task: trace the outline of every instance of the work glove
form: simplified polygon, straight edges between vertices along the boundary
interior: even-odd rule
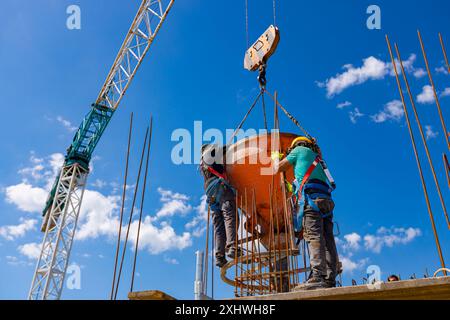
[[[289,193],[293,193],[294,191],[293,185],[287,181],[285,181],[286,188]]]
[[[273,151],[271,154],[271,158],[273,161],[280,160],[283,158],[284,154],[281,153],[277,151]]]

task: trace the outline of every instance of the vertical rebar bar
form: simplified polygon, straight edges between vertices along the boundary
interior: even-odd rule
[[[129,164],[130,149],[131,143],[133,124],[133,112],[131,112],[130,119],[129,131],[128,136],[128,142],[127,146],[126,161],[124,179],[121,203],[120,216],[119,220],[118,237],[116,249],[114,269],[112,285],[110,297],[110,300],[113,300],[114,296],[116,277],[117,268],[121,237],[123,218],[124,208],[126,195],[127,183]]]
[[[283,258],[283,255],[281,247],[281,242],[280,227],[279,216],[278,199],[277,192],[275,192],[275,220],[276,224],[277,240],[277,246],[276,250],[278,251],[278,256],[279,258],[276,264],[276,270],[279,277],[279,282],[280,286],[279,288],[281,293],[283,289],[282,277],[282,273],[281,262]]]
[[[443,38],[441,34],[442,33],[437,34],[439,35],[440,42],[443,54],[447,69],[447,70],[450,75],[450,66],[447,55],[446,49],[444,43]]]
[[[442,127],[447,145],[448,149],[450,150],[449,134],[446,127],[440,104],[436,89],[432,76],[429,66],[427,55],[421,35],[420,31],[418,30],[417,32],[425,63],[430,83],[431,87],[432,87],[434,96],[438,111]]]
[[[422,141],[423,142],[427,157],[432,173],[435,184],[447,224],[447,225],[450,230],[450,223],[445,203],[441,190],[439,182],[437,177],[432,159],[429,150],[425,135],[423,131],[422,125],[419,117],[412,93],[410,88],[408,79],[405,70],[399,49],[397,43],[394,43],[395,50],[398,58],[404,80],[410,100],[414,115],[418,126]]]
[[[135,248],[133,265],[130,292],[133,292],[134,283],[136,266],[137,262],[137,258],[139,246],[139,242],[141,226],[144,206],[145,195],[147,182],[149,162],[151,146],[153,129],[153,117],[151,117],[150,122],[150,132],[147,147],[146,163],[145,168],[144,178],[142,192],[141,196],[140,211],[138,223],[138,228],[137,232]]]
[[[405,99],[403,93],[402,88],[399,77],[395,60],[393,54],[391,46],[388,35],[386,35],[386,40],[390,56],[394,70],[397,84],[399,92],[401,98],[406,119],[411,140],[420,176],[425,198],[430,219],[434,235],[440,261],[443,268],[445,268],[445,264],[437,231],[434,218],[432,211],[427,189],[417,149],[416,144],[409,117],[408,111],[406,107]]]
[[[248,209],[247,189],[245,187],[244,192],[244,206],[246,221],[245,220],[246,240],[246,253],[245,274],[247,286],[247,296],[249,293],[248,285],[249,281],[249,277],[248,279],[249,271],[249,261],[250,257],[249,250],[249,230],[248,232],[249,227],[249,223],[248,214],[249,214]]]
[[[235,296],[238,297],[238,251],[241,252],[239,246],[238,242],[239,238],[238,234],[239,224],[240,223],[238,209],[239,211],[238,198],[238,191],[236,191],[235,200],[235,255],[234,259],[235,265],[235,283],[234,281],[235,289]]]
[[[147,127],[143,146],[141,154],[140,162],[138,172],[137,180],[134,192],[131,209],[130,210],[130,214],[126,234],[119,270],[114,296],[114,300],[116,300],[120,283],[121,274],[122,272],[124,259],[125,257],[128,240],[131,225],[133,216],[136,199],[140,181],[142,167],[145,153],[148,136],[149,128]]]
[[[254,218],[255,214],[254,205],[254,193],[252,193],[251,216],[251,235],[252,239],[251,246],[251,284],[252,288],[255,288],[253,287],[256,281],[255,274],[255,251],[254,232]],[[253,290],[253,296],[256,292]]]
[[[272,243],[273,243],[273,213],[272,192],[272,184],[270,184],[269,187],[269,242],[268,254],[269,258],[269,273],[270,293],[274,292],[273,291],[272,287],[273,289],[272,282],[273,284],[272,277],[273,279],[272,274],[273,269],[272,264],[272,254],[274,246]]]
[[[275,229],[274,212],[273,189],[273,185],[272,183],[269,187],[270,191],[270,223],[271,239],[270,246],[271,246],[270,250],[271,254],[270,253],[271,258],[270,260],[271,272],[270,270],[273,280],[273,281],[275,288],[275,292],[278,292],[278,282],[276,273],[276,269],[277,253],[275,245]]]
[[[257,249],[259,262],[258,265],[258,271],[260,276],[261,290],[261,294],[263,294],[265,293],[265,289],[264,288],[265,284],[263,280],[262,267],[261,251],[260,242],[260,231],[258,228],[257,233],[258,248]],[[256,200],[255,189],[253,189],[253,193],[255,212],[256,210]],[[260,227],[261,229],[261,227],[258,221],[258,214],[256,214],[255,221],[256,225]]]
[[[450,166],[448,160],[448,159],[445,153],[443,153],[443,159],[445,171],[448,185],[448,186],[450,190]]]
[[[291,265],[291,260],[290,239],[288,239],[288,225],[286,197],[284,185],[284,173],[280,174],[280,183],[282,196],[283,206],[283,214],[284,227],[285,243],[284,250],[285,248],[286,263],[288,279],[288,290],[290,291],[291,287],[291,283],[290,282],[292,266]]]
[[[211,260],[211,297],[214,301],[214,279],[215,253],[215,243],[216,241],[215,236],[214,223],[212,223],[213,227],[211,229],[211,234],[212,232],[211,239],[211,245],[212,249]]]
[[[243,244],[244,238],[244,219],[243,219],[245,215],[244,216],[243,205],[243,197],[241,194],[240,198],[241,218],[240,226],[241,234],[241,238],[242,244],[241,242],[242,251],[244,251],[244,242]],[[244,294],[244,282],[243,284],[244,269],[243,262],[244,260],[241,256],[240,261],[241,266],[240,271],[240,293],[242,297]],[[247,252],[244,253],[247,254]]]

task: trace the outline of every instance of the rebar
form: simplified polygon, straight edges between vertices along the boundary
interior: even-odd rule
[[[141,226],[144,206],[146,187],[147,183],[148,171],[150,155],[151,145],[153,130],[153,117],[151,117],[150,122],[150,133],[147,146],[146,164],[145,167],[144,179],[142,191],[140,207],[140,211],[138,223],[138,228],[137,232],[135,248],[133,265],[130,292],[133,292],[134,283],[136,266],[137,262],[137,258],[139,246],[139,242]]]
[[[438,34],[442,50],[447,69],[447,71],[450,75],[450,66],[447,55],[446,49],[444,43],[443,38],[440,32],[439,34]]]
[[[135,203],[139,186],[140,179],[143,162],[145,153],[146,146],[149,132],[149,128],[147,127],[143,146],[140,161],[137,180],[134,192],[132,204],[130,211],[129,219],[126,234],[121,260],[114,296],[114,300],[116,300],[120,283],[120,280],[127,246],[129,234],[133,216]]]
[[[440,104],[436,89],[429,66],[427,55],[421,35],[420,31],[418,30],[417,32],[422,52],[426,67],[431,87],[432,87],[433,92],[440,119],[445,138],[447,145],[448,149],[450,150],[449,134],[445,123]]]
[[[426,139],[417,110],[407,77],[401,57],[398,46],[396,43],[394,45],[401,69],[402,73],[410,100],[415,117],[426,153],[427,157],[432,173],[435,184],[447,224],[447,225],[450,230],[450,223],[445,203],[441,190],[440,186],[435,170]]]
[[[129,127],[128,140],[126,156],[126,160],[124,178],[122,197],[119,221],[118,238],[116,247],[115,260],[114,268],[112,285],[110,297],[110,300],[113,300],[114,296],[116,277],[118,259],[120,248],[121,235],[123,219],[124,207],[126,195],[127,183],[129,164],[130,149],[131,143],[133,124],[133,112],[131,112],[130,117],[130,123]]]
[[[396,65],[388,35],[386,35],[386,40],[389,52],[394,70],[397,84],[399,92],[402,102],[404,111],[413,148],[421,180],[428,211],[434,235],[439,257],[442,267],[446,268],[442,252],[438,235],[430,202],[426,185],[423,174],[422,168],[419,157],[413,132],[412,130],[408,112],[405,101]]]

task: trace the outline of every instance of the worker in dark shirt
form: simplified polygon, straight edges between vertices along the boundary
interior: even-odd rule
[[[236,225],[240,223],[237,221],[235,192],[233,188],[227,180],[224,162],[224,148],[214,145],[204,145],[202,148],[202,161],[200,167],[204,180],[204,186],[207,197],[207,201],[212,213],[212,220],[214,232],[216,266],[222,268],[227,262],[226,255],[233,260],[237,254],[240,255],[240,250],[236,246]]]
[[[311,289],[335,287],[338,270],[338,256],[333,231],[333,215],[334,203],[331,197],[331,193],[334,188],[334,182],[321,164],[320,150],[314,141],[306,137],[297,137],[293,141],[286,157],[280,161],[280,153],[271,154],[274,160],[274,173],[287,170],[293,167],[295,178],[294,184],[299,199],[303,200],[299,204],[299,224],[303,229],[303,233],[309,249],[311,272],[309,278],[305,284],[300,285],[294,289]]]

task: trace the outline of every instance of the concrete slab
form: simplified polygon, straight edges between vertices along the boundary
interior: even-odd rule
[[[235,298],[235,300],[450,300],[450,277],[441,277],[437,278],[432,278],[408,280],[395,282],[382,283],[378,289],[371,289],[366,285],[344,287],[306,291],[301,291],[286,293],[253,297],[249,297]]]
[[[147,290],[149,291],[134,292],[130,292],[128,295],[129,300],[176,300],[175,298],[163,292],[156,290]]]

